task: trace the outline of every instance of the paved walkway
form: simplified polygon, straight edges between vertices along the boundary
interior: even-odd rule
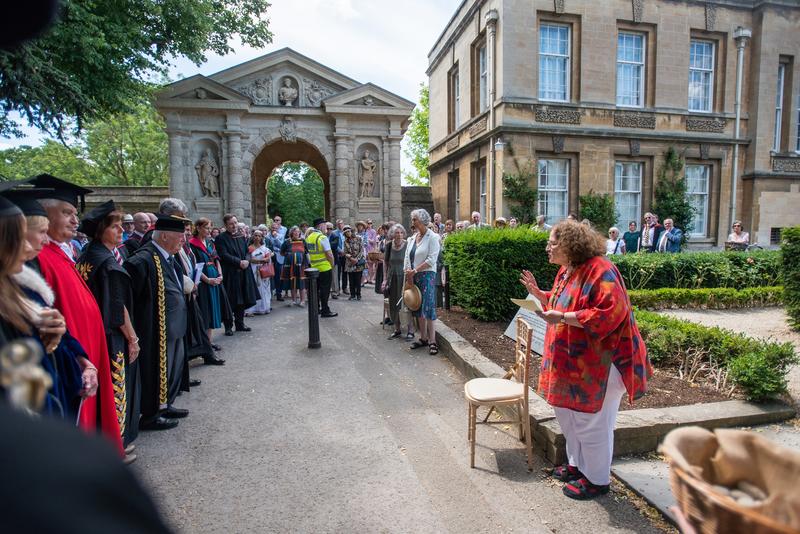
[[[404,341],[388,341],[379,324],[382,301],[368,286],[363,302],[331,301],[338,318],[321,320],[322,349],[307,350],[306,309],[278,306],[271,315],[248,320],[254,332],[218,338],[228,363],[223,367],[196,367],[192,374],[204,384],[179,398],[177,405],[192,413],[173,431],[142,433],[137,442],[138,461],[132,466],[155,496],[169,522],[181,533],[287,532],[657,532],[628,502],[613,493],[594,502],[573,502],[562,495],[560,487],[542,476],[540,460],[533,474],[526,471],[523,445],[512,435],[513,429],[479,427],[476,469],[468,468],[467,411],[463,396],[463,378],[444,358],[410,350]]]

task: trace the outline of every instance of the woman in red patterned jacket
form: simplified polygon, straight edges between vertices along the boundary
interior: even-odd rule
[[[627,391],[629,403],[643,395],[652,370],[644,343],[636,325],[624,282],[618,270],[605,256],[605,238],[587,226],[567,219],[552,228],[546,250],[550,262],[561,266],[551,291],[541,291],[531,273],[523,270],[520,281],[533,296],[540,300],[545,310],[540,315],[548,324],[537,392],[555,408],[556,417],[566,438],[568,463],[554,469],[552,476],[567,483],[562,490],[569,498],[588,499],[608,492],[610,481],[610,468],[613,451],[614,425],[621,398]]]

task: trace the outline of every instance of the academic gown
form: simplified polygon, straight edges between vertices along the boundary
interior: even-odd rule
[[[138,251],[122,265],[130,277],[134,304],[132,318],[134,328],[140,340],[139,368],[141,381],[141,418],[150,418],[157,415],[161,406],[169,403],[170,383],[168,373],[168,337],[176,334],[171,330],[182,325],[181,338],[185,333],[185,317],[173,317],[168,323],[167,314],[167,297],[164,278],[171,275],[167,271],[168,265],[152,242],[148,242],[140,247]]]
[[[85,398],[80,409],[79,424],[82,428],[93,431],[99,428],[112,442],[120,454],[124,454],[116,412],[116,407],[102,316],[92,293],[70,259],[65,254],[55,242],[49,242],[42,250],[38,258],[42,276],[55,293],[55,306],[64,316],[67,328],[85,350],[91,363],[97,368],[98,382],[98,390],[95,396]]]
[[[187,313],[187,330],[184,343],[187,357],[186,358],[185,381],[182,385],[188,392],[189,373],[188,360],[199,357],[208,358],[215,356],[206,331],[206,320],[198,303],[197,290],[186,295]],[[193,280],[196,261],[195,256],[187,244],[175,257],[178,271]]]
[[[215,240],[215,244],[223,272],[223,282],[230,304],[234,308],[248,308],[254,305],[259,298],[255,280],[251,268],[241,269],[239,261],[247,259],[247,240],[243,237],[234,237],[228,232],[221,232]]]
[[[132,310],[132,297],[128,273],[124,269],[116,260],[110,250],[100,242],[95,240],[85,247],[77,265],[78,270],[84,275],[87,284],[94,295],[101,312],[112,372],[118,421],[125,446],[137,438],[140,399],[138,388],[139,379],[138,360],[129,363],[128,343],[120,329],[124,323],[124,309]]]

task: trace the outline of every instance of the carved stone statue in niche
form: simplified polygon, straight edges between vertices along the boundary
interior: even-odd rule
[[[360,191],[359,198],[366,198],[373,197],[375,185],[375,177],[377,173],[377,163],[372,159],[370,150],[365,150],[364,154],[360,162],[361,175],[360,180]]]
[[[202,193],[204,197],[219,197],[219,168],[210,148],[206,148],[205,152],[198,163],[195,167]]]
[[[293,106],[298,97],[298,90],[293,85],[291,78],[287,77],[283,79],[283,85],[279,91],[279,101],[285,106]]]
[[[296,127],[293,119],[289,116],[285,116],[282,120],[279,128],[279,132],[283,141],[290,143],[295,143],[297,139],[296,138]]]

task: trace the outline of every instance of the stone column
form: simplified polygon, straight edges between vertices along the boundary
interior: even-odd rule
[[[352,204],[353,191],[351,189],[350,171],[351,163],[351,136],[344,134],[335,134],[335,177],[334,210],[335,218],[340,218],[349,222],[354,215]]]
[[[245,186],[241,171],[241,131],[226,131],[228,150],[228,182],[226,185],[228,211],[236,216],[241,222],[250,223],[245,218],[245,202],[250,199],[249,181],[248,179],[248,187]]]
[[[184,140],[185,132],[178,130],[167,130],[169,138],[169,154],[170,196],[182,199],[188,203],[191,190],[186,187],[185,178],[185,169],[184,160],[189,157],[185,153]]]
[[[401,173],[400,169],[401,151],[401,142],[402,136],[389,136],[389,181],[390,185],[389,202],[389,210],[388,217],[396,221],[402,221],[401,191]]]
[[[387,220],[391,218],[389,215],[391,211],[391,198],[392,186],[389,178],[390,158],[389,156],[390,152],[389,140],[385,135],[382,139],[382,145],[381,152],[382,156],[381,163],[381,186],[382,208],[382,216],[383,220]]]

